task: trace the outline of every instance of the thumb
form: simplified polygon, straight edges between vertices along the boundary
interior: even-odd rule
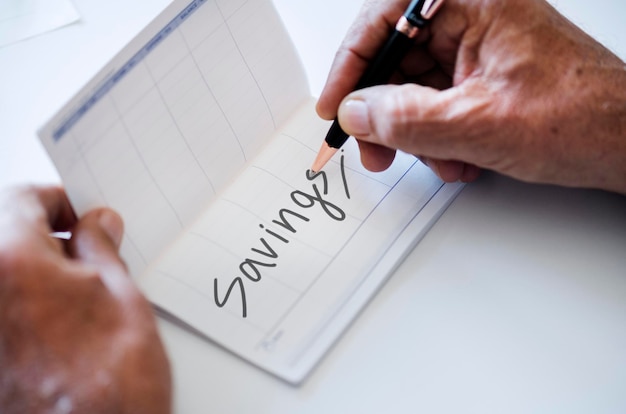
[[[472,130],[475,125],[485,125],[479,121],[491,101],[481,93],[470,93],[467,88],[458,86],[441,91],[431,88],[414,84],[376,86],[356,91],[344,98],[338,110],[338,120],[344,131],[361,141],[375,144],[420,156],[443,160],[458,160],[472,163],[476,161],[472,152],[471,134],[477,135],[483,131]]]
[[[105,208],[102,209],[92,210],[80,219],[73,230],[69,246],[69,252],[72,257],[79,260],[84,263],[93,265],[101,270],[114,268],[110,270],[124,270],[126,273],[126,266],[118,254],[123,235],[123,223],[121,217],[111,209]]]

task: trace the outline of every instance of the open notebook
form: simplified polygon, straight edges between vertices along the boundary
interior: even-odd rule
[[[370,173],[360,165],[357,144],[351,139],[321,173],[313,177],[307,172],[330,124],[317,118],[301,63],[270,0],[176,0],[125,48],[40,131],[40,137],[60,173],[77,213],[106,204],[121,212],[127,228],[121,252],[139,286],[157,308],[216,343],[289,382],[300,382],[457,194],[462,185],[445,185],[411,155],[399,154],[391,168],[383,173]]]

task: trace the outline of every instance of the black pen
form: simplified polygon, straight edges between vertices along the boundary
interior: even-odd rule
[[[413,43],[414,39],[422,28],[428,23],[443,4],[444,0],[413,0],[403,15],[399,19],[393,32],[383,47],[378,53],[357,84],[355,90],[387,83],[404,56]],[[349,136],[344,132],[336,117],[329,130],[317,156],[311,168],[312,173],[319,172],[345,142]]]

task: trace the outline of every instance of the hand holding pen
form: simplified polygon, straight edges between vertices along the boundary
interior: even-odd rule
[[[354,91],[359,79],[386,41],[409,2],[404,0],[370,2],[361,12],[339,50],[317,107],[319,115],[325,119],[337,119],[342,129],[358,140],[363,166],[376,172],[391,165],[396,148],[418,156],[445,181],[471,181],[477,178],[481,169],[489,169],[526,181],[581,187],[591,187],[626,193],[626,70],[622,61],[562,16],[544,0],[479,1],[448,0],[412,44],[389,81],[399,85],[376,86]]]
[[[375,56],[368,64],[359,81],[354,88],[358,90],[364,88],[387,83],[412,45],[420,30],[424,28],[443,4],[443,0],[412,0],[405,12],[400,16],[385,43],[377,51]],[[335,119],[311,168],[312,171],[320,171],[323,167],[350,136],[341,127],[337,119]]]

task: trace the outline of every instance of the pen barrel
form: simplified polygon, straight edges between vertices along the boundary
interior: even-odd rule
[[[413,39],[398,31],[396,29],[376,56],[357,84],[355,90],[388,83],[392,75],[413,43]],[[336,117],[327,134],[325,140],[329,147],[334,148],[339,148],[345,143],[349,136],[340,126]]]
[[[376,56],[357,84],[356,90],[372,86],[380,85],[388,83],[395,70],[397,69],[408,50],[413,44],[413,39],[398,31],[396,29]]]
[[[325,141],[329,147],[339,149],[345,143],[349,136],[340,126],[337,118],[335,118],[326,136]]]

